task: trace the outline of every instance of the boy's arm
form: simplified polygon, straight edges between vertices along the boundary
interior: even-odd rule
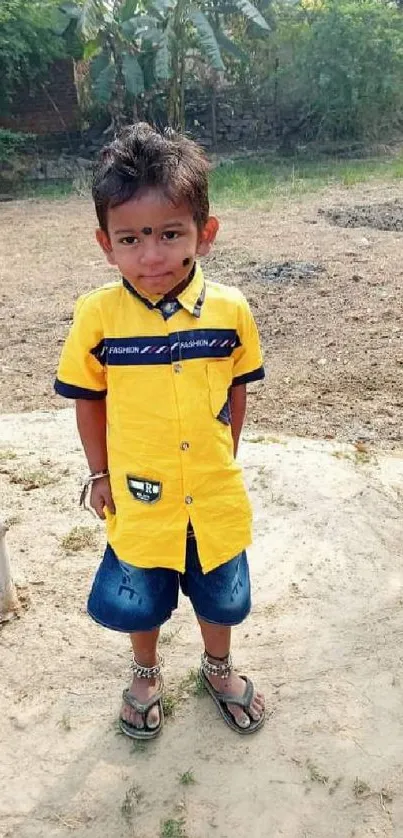
[[[246,387],[245,383],[231,387],[230,396],[231,428],[234,446],[234,457],[237,456],[238,447],[242,429],[245,418],[247,398]]]
[[[108,466],[106,435],[106,399],[96,400],[76,399],[76,417],[78,430],[91,473],[107,470]],[[104,510],[105,505],[113,515],[115,511],[109,477],[103,477],[93,482],[91,488],[90,503],[100,518],[105,519]]]

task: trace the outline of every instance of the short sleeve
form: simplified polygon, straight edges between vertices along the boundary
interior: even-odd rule
[[[265,373],[263,363],[263,359],[257,327],[248,303],[245,297],[241,293],[239,304],[237,332],[240,344],[234,351],[234,371],[233,386],[250,383],[251,382],[261,380],[265,377]]]
[[[54,387],[58,394],[67,398],[78,399],[103,399],[107,392],[103,329],[98,309],[93,298],[86,296],[78,299],[75,309],[73,322],[62,351],[57,372],[57,376]]]

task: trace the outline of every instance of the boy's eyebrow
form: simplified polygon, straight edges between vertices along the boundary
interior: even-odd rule
[[[183,228],[186,226],[185,223],[177,220],[171,221],[165,222],[159,227],[155,227],[151,228],[154,230],[170,228],[174,227],[175,228]],[[131,234],[137,233],[143,231],[144,227],[136,231],[134,228],[129,228],[123,229],[113,230],[114,235]]]

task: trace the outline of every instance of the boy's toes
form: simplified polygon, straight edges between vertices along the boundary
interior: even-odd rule
[[[250,725],[250,717],[243,711],[241,707],[237,707],[233,705],[227,705],[228,708],[233,716],[235,721],[238,726],[244,729],[248,728]]]
[[[159,725],[160,721],[160,714],[159,709],[157,705],[153,706],[147,714],[147,724],[148,728],[152,729],[156,729]]]
[[[144,721],[141,715],[126,705],[123,705],[121,713],[121,717],[125,722],[138,729],[142,729],[144,726]]]
[[[258,693],[253,696],[253,698],[249,710],[250,716],[254,721],[258,721],[261,717],[264,711],[265,705],[264,698],[262,694]]]

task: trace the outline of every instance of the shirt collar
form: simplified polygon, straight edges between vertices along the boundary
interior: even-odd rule
[[[194,275],[188,286],[178,295],[177,299],[181,306],[191,314],[196,317],[200,317],[201,311],[205,297],[205,283],[203,273],[200,265],[196,262]],[[141,293],[135,288],[123,277],[122,281],[125,288],[150,309],[158,308],[164,296],[148,295],[143,292]]]

